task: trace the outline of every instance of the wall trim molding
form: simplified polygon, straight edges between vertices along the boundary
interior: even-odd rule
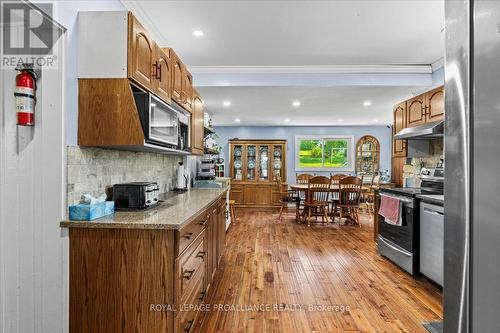
[[[433,72],[443,67],[444,67],[445,62],[444,61],[444,57],[441,57],[432,63],[431,66]]]

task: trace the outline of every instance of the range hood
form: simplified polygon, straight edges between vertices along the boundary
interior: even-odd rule
[[[423,125],[412,127],[406,128],[400,131],[394,135],[394,139],[400,139],[423,140],[430,140],[443,137],[444,129],[444,121],[436,121],[438,122],[428,123]]]

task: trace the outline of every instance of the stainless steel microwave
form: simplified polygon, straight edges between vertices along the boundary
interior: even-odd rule
[[[146,142],[164,146],[171,148],[177,148],[179,141],[179,111],[175,109],[152,94],[147,92],[134,92],[134,96],[136,104],[141,120],[144,132]]]

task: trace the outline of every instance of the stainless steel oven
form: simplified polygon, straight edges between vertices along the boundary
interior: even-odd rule
[[[386,223],[383,216],[379,215],[379,223],[378,250],[379,254],[389,259],[412,275],[418,274],[418,246],[417,242],[418,238],[418,209],[415,209],[416,205],[416,199],[410,196],[400,195],[381,191],[380,195],[396,198],[401,202],[401,216],[402,222],[400,226]]]
[[[134,96],[143,127],[146,142],[159,145],[166,146],[172,148],[177,148],[179,140],[179,111],[170,105],[167,104],[152,94],[145,92],[134,92]]]
[[[400,226],[386,223],[384,217],[379,213],[378,253],[389,259],[408,272],[413,275],[417,275],[420,270],[419,266],[420,258],[420,201],[419,196],[427,194],[443,194],[444,170],[436,168],[422,168],[420,176],[422,180],[421,187],[389,188],[384,188],[380,189],[380,196],[385,195],[399,200],[401,207],[400,213],[402,222]]]

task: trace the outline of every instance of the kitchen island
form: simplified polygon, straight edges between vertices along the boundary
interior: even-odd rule
[[[156,207],[141,211],[122,211],[94,221],[61,221],[61,227],[69,228],[70,250],[70,317],[69,324],[71,332],[189,332],[199,318],[200,311],[196,311],[205,301],[225,245],[225,224],[227,188],[217,189],[194,189],[186,193],[171,195]]]

